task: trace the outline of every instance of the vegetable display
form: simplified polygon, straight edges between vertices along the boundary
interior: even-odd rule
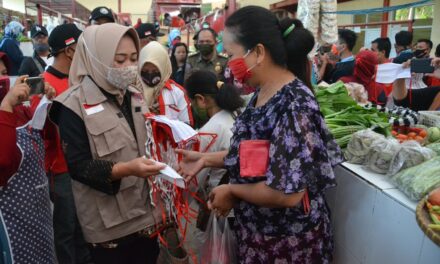
[[[318,102],[320,106],[321,111],[324,116],[331,114],[336,113],[351,106],[354,106],[358,104],[348,95],[348,92],[343,82],[339,81],[329,86],[315,89],[315,95]]]
[[[440,188],[436,189],[430,193],[426,203],[427,208],[432,221],[432,224],[429,225],[430,228],[437,231],[440,231]]]
[[[373,131],[369,129],[359,131],[354,133],[348,144],[347,148],[344,153],[346,158],[348,162],[355,164],[364,164],[367,156],[369,152],[374,141],[385,138],[384,136]]]
[[[428,134],[428,132],[424,129],[420,128],[404,127],[395,127],[392,131],[392,135],[401,143],[402,143],[406,141],[414,140],[421,144],[423,144]]]
[[[435,142],[440,141],[440,128],[436,127],[432,127],[428,129],[428,139],[430,143],[434,143]]]
[[[393,158],[391,162],[390,168],[387,175],[394,175],[403,169],[404,169],[416,166],[426,161],[431,159],[437,155],[434,151],[428,148],[423,147],[415,141],[407,141],[402,144],[400,149],[397,153]]]
[[[440,186],[440,157],[438,156],[432,159],[414,167],[406,169],[398,173],[394,176],[391,179],[401,191],[405,193],[409,198],[415,201],[418,201],[428,194],[431,191]]]
[[[376,140],[372,143],[371,148],[366,159],[366,167],[371,170],[377,173],[383,174],[387,174],[390,169],[392,161],[395,156],[401,148],[401,147],[398,141],[393,139],[388,139],[384,138]]]
[[[338,112],[325,116],[325,121],[328,127],[334,136],[339,145],[343,148],[346,147],[351,137],[355,132],[369,128],[372,128],[374,131],[387,136],[391,135],[391,126],[388,122],[388,116],[373,109],[364,109],[363,107],[355,105]]]

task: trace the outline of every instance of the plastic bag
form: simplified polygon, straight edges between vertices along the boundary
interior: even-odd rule
[[[354,133],[351,139],[348,144],[347,148],[345,152],[345,157],[349,163],[358,164],[364,164],[367,156],[369,152],[374,141],[378,139],[384,139],[384,136],[375,132],[370,129],[367,129]]]
[[[387,174],[390,169],[392,160],[401,148],[400,143],[396,140],[392,138],[385,138],[381,139],[378,139],[373,142],[370,150],[367,156],[366,164],[367,168],[377,173],[383,174]]]
[[[201,263],[220,264],[231,264],[238,263],[236,253],[237,250],[235,237],[233,232],[230,228],[227,218],[220,218],[216,217],[214,213],[212,213],[209,220],[207,229],[206,234],[206,239],[204,245],[201,249],[202,254],[201,259]]]
[[[433,158],[437,154],[433,150],[421,146],[418,142],[414,141],[407,141],[401,144],[401,148],[398,152],[394,157],[391,163],[390,169],[387,175],[394,175],[403,169],[404,169],[416,166],[424,162]]]
[[[428,148],[432,150],[438,154],[436,155],[439,155],[440,157],[440,143],[432,143],[434,144],[430,144],[426,146]]]
[[[405,193],[409,198],[415,201],[418,201],[428,194],[430,192],[440,186],[440,155],[432,159],[425,162],[417,166],[403,170],[391,178],[391,179],[401,191]]]

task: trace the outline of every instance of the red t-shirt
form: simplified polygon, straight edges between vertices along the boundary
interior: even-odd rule
[[[45,163],[46,171],[55,174],[62,174],[68,172],[68,169],[63,150],[60,135],[56,129],[49,129],[48,132],[52,135],[45,134],[45,152],[46,150]],[[49,83],[56,91],[56,96],[67,90],[69,86],[68,79],[68,75],[63,74],[59,72],[52,67],[48,67],[50,68],[43,74],[45,81]],[[48,126],[55,127],[55,126],[52,122],[48,122]]]
[[[0,186],[6,186],[9,179],[11,177],[16,173],[19,167],[21,161],[22,155],[20,150],[17,145],[16,128],[25,124],[32,118],[32,114],[31,107],[27,107],[23,105],[19,105],[14,108],[14,112],[12,113],[0,110],[0,144],[1,148],[0,155]],[[3,98],[0,98],[0,102],[1,102]],[[31,103],[34,105],[34,102]]]

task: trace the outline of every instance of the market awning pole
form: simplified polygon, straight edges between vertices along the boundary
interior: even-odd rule
[[[38,24],[41,25],[42,25],[43,21],[42,20],[42,9],[40,5],[41,4],[38,4],[36,5],[37,9],[37,16]]]
[[[72,17],[75,18],[76,16],[76,0],[71,0],[72,10]]]
[[[383,38],[387,37],[388,33],[388,24],[382,24],[381,29],[381,37]],[[382,16],[382,21],[389,21],[389,12],[384,12]],[[383,3],[383,7],[389,7],[390,5],[390,0],[384,0]]]

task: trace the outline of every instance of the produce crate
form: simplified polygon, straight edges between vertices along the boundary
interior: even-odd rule
[[[419,123],[426,126],[431,127],[440,127],[440,111],[419,111]]]
[[[419,226],[426,235],[436,244],[440,247],[440,231],[435,231],[427,226],[431,223],[431,219],[429,215],[428,210],[426,207],[426,197],[419,202],[419,203],[416,209],[416,219]]]

